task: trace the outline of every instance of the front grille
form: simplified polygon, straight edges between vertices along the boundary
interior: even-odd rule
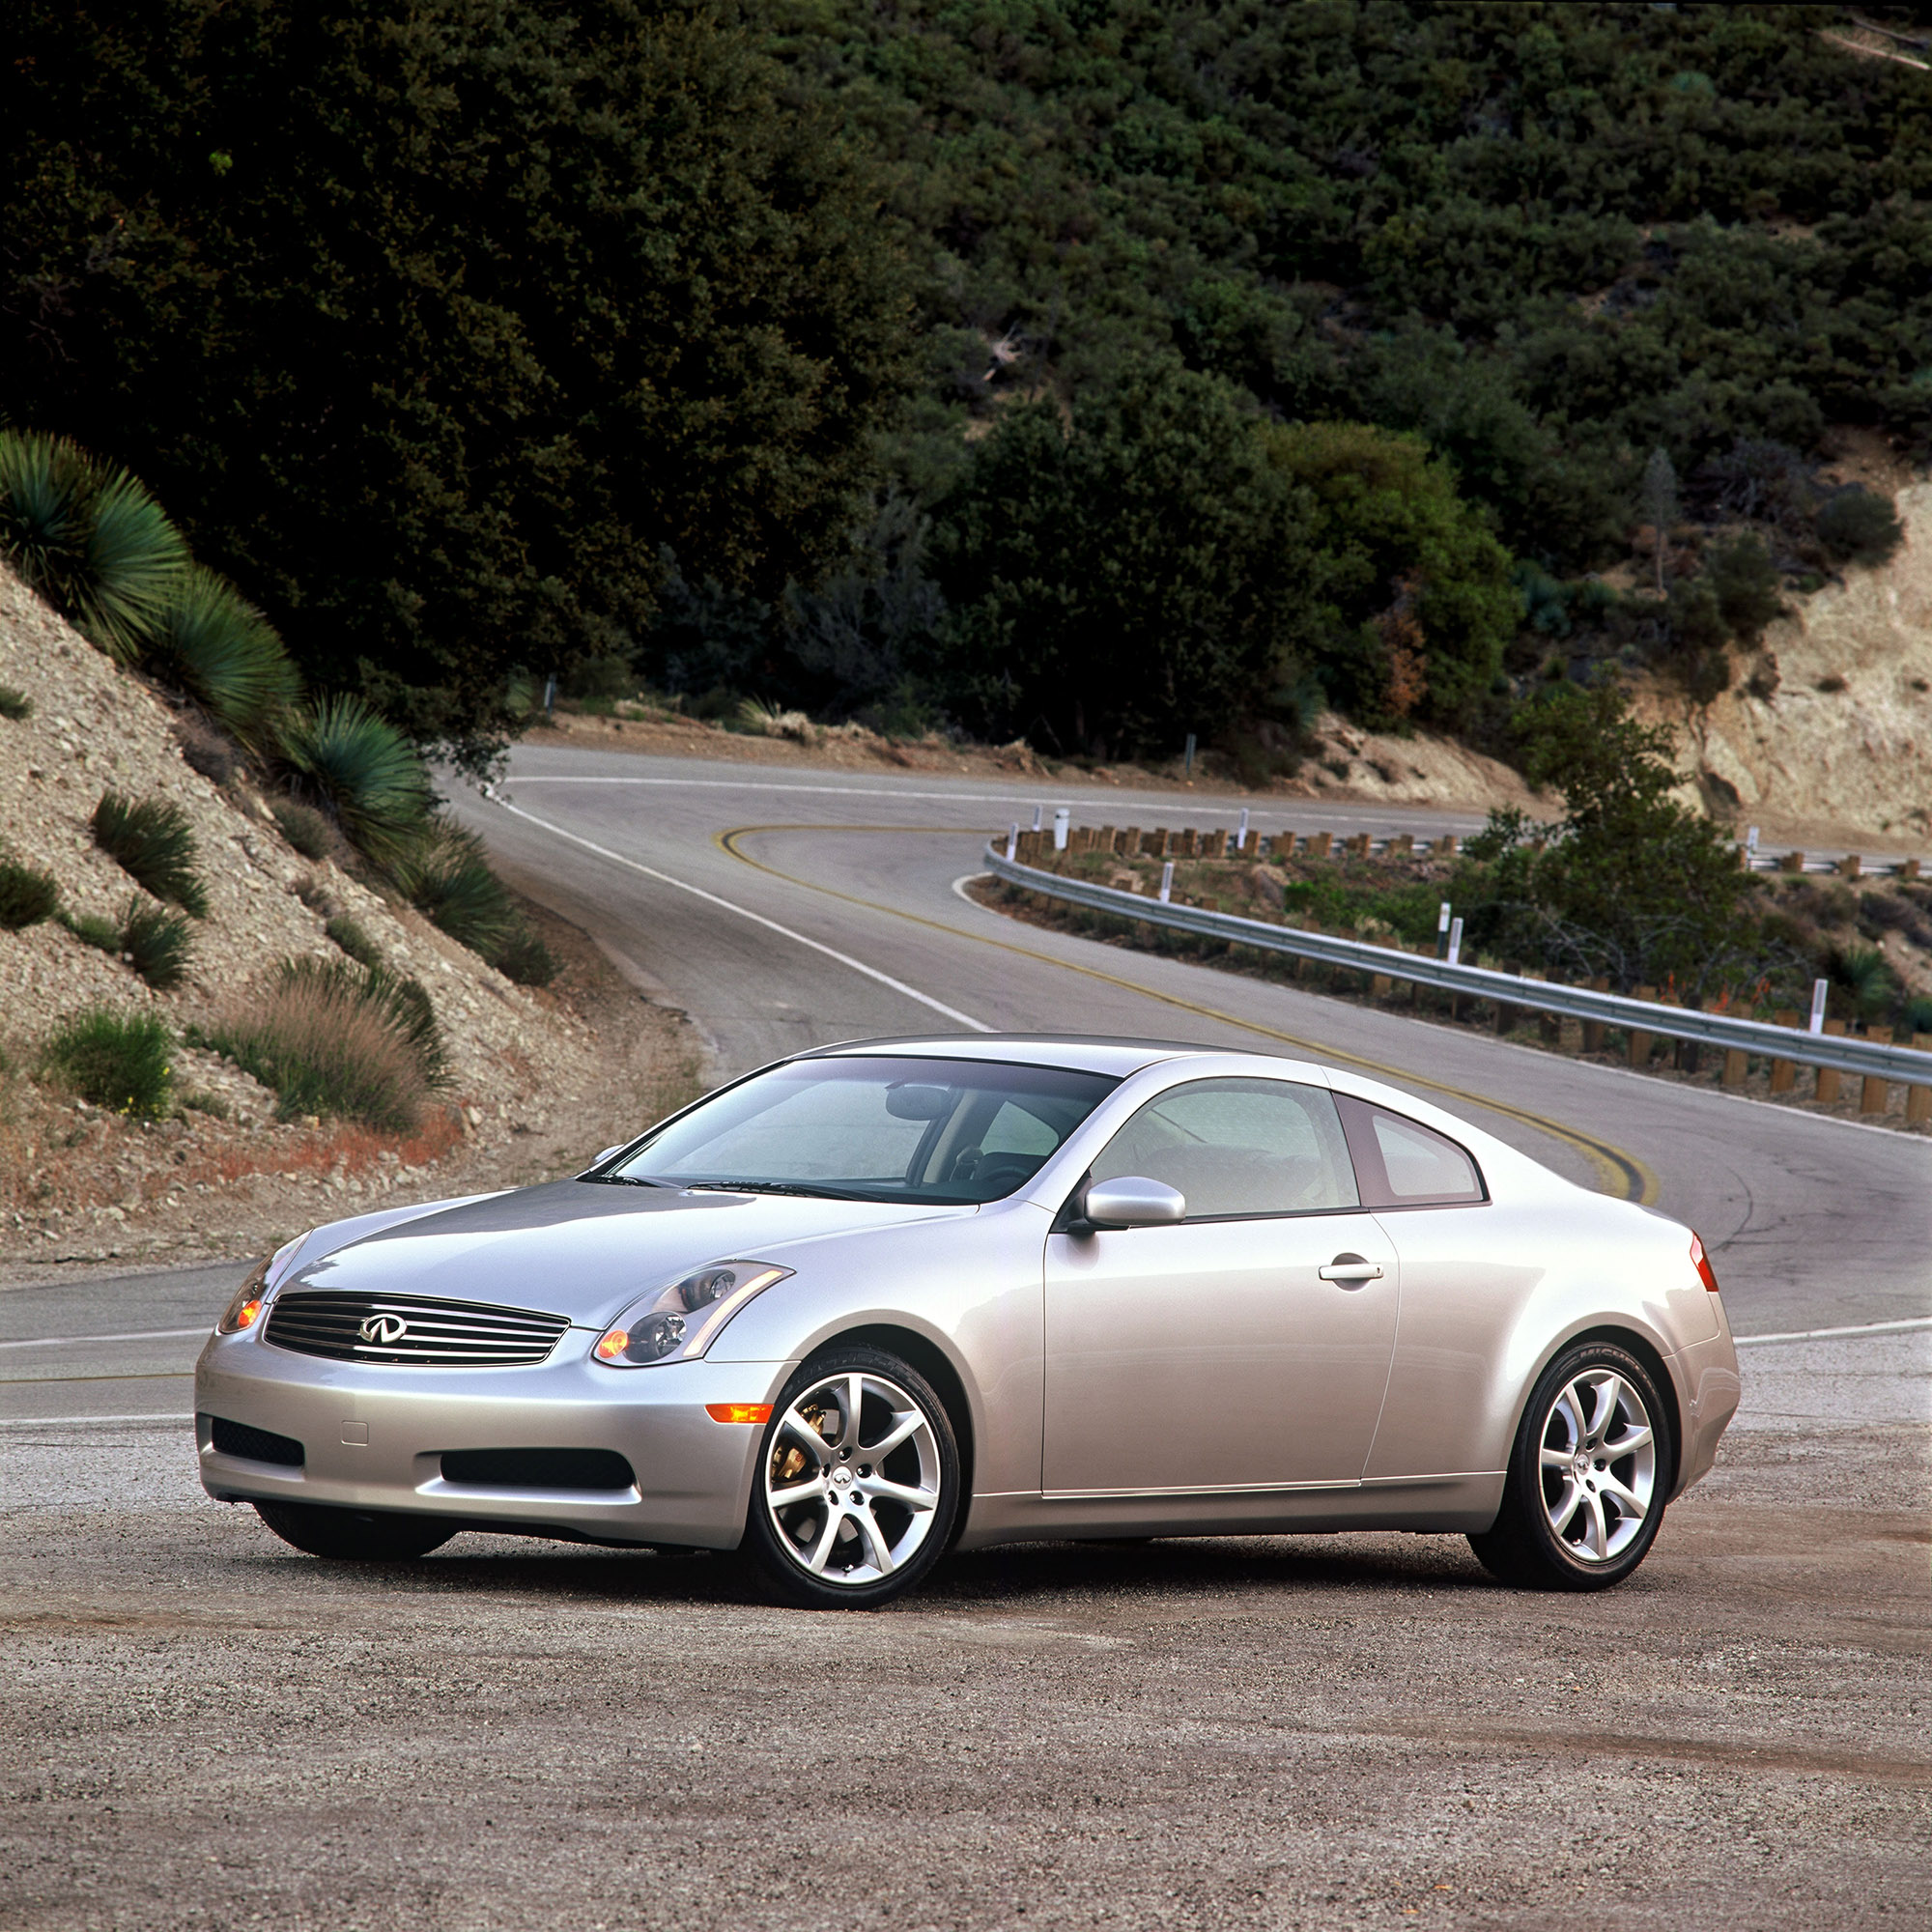
[[[628,1491],[636,1483],[631,1465],[621,1454],[600,1449],[539,1448],[478,1450],[443,1453],[440,1463],[444,1481],[472,1488],[597,1491]]]
[[[564,1317],[519,1309],[426,1297],[299,1290],[277,1296],[264,1331],[267,1343],[283,1349],[330,1359],[392,1365],[511,1366],[542,1364],[570,1324]]]
[[[213,1449],[221,1454],[282,1466],[302,1467],[305,1462],[305,1447],[299,1440],[217,1416],[210,1416]]]

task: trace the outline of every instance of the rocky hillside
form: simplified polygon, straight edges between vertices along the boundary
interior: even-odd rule
[[[0,1261],[233,1251],[347,1209],[338,1197],[452,1191],[490,1151],[541,1132],[572,1102],[589,1119],[613,1068],[579,1001],[516,985],[413,911],[328,859],[305,859],[286,841],[266,798],[244,775],[216,784],[185,760],[178,714],[156,689],[114,666],[0,567],[0,683],[29,701],[25,717],[0,717],[0,856],[52,876],[66,916],[0,933]],[[180,1037],[219,1027],[287,959],[344,960],[326,926],[346,914],[393,974],[426,988],[442,1044],[448,1081],[410,1132],[385,1134],[311,1117],[277,1121],[277,1097],[225,1058],[185,1045],[174,1055],[174,1103],[162,1120],[124,1119],[79,1098],[46,1068],[44,1046],[58,1025],[88,1009],[156,1013]],[[156,992],[124,957],[81,939],[71,926],[118,924],[145,895],[92,836],[92,814],[105,792],[178,805],[191,830],[207,916],[188,921],[190,949],[181,984]]]

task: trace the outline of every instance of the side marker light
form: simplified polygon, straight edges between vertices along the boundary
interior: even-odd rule
[[[244,1302],[236,1312],[234,1318],[234,1325],[237,1330],[244,1329],[253,1325],[261,1314],[263,1303],[261,1297],[254,1297]]]
[[[1719,1282],[1700,1237],[1693,1231],[1689,1254],[1706,1289],[1713,1293],[1719,1292]]]
[[[706,1412],[711,1419],[722,1424],[737,1424],[760,1426],[768,1422],[772,1412],[772,1404],[748,1404],[715,1403],[706,1405]]]
[[[595,1346],[594,1352],[599,1359],[609,1361],[617,1359],[628,1346],[630,1339],[628,1332],[620,1328],[613,1328],[606,1333]]]

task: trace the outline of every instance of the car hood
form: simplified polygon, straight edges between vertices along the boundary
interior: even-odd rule
[[[570,1179],[439,1206],[367,1232],[346,1223],[333,1246],[327,1228],[304,1243],[309,1255],[276,1288],[427,1295],[521,1307],[566,1316],[575,1325],[603,1328],[635,1298],[706,1264],[728,1259],[780,1260],[786,1244],[918,1222],[973,1215],[976,1208],[857,1203],[795,1197],[677,1191]]]

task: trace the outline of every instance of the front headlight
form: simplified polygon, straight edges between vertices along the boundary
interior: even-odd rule
[[[270,1292],[278,1281],[288,1263],[307,1237],[305,1233],[278,1249],[251,1272],[227,1307],[216,1325],[216,1333],[231,1334],[251,1327],[260,1318]]]
[[[637,1301],[598,1341],[592,1352],[594,1359],[615,1368],[641,1367],[699,1357],[733,1315],[756,1294],[794,1271],[757,1262],[730,1261],[709,1264]]]

